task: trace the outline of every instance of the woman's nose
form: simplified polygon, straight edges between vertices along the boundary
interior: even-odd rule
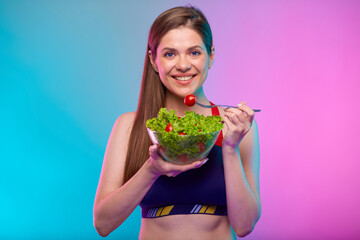
[[[191,68],[191,64],[190,63],[186,58],[187,57],[179,57],[178,64],[177,62],[176,68],[179,70],[184,72],[190,69]]]

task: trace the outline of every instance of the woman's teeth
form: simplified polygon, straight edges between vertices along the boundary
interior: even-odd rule
[[[194,77],[192,76],[189,76],[185,77],[176,77],[174,78],[180,81],[186,81],[191,79],[192,78]]]

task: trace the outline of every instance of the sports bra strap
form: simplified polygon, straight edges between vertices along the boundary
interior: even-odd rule
[[[212,112],[212,116],[213,115],[217,116],[220,115],[218,108],[219,107],[213,107],[214,108],[211,108]],[[210,101],[210,103],[212,106],[215,105],[215,104]]]
[[[215,141],[215,145],[222,147],[223,134],[222,129],[220,133],[220,134],[216,142]],[[213,107],[212,109],[211,107],[212,115],[218,116],[220,115],[218,107]],[[212,105],[216,105],[215,104],[210,101],[211,106]]]

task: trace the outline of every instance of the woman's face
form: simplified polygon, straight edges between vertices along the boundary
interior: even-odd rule
[[[168,31],[162,38],[157,49],[156,58],[155,60],[150,57],[154,69],[158,72],[161,80],[165,87],[174,94],[180,97],[184,97],[190,94],[196,94],[197,92],[202,86],[207,76],[207,73],[213,61],[214,53],[208,54],[205,46],[200,35],[195,31],[186,27],[181,27]]]

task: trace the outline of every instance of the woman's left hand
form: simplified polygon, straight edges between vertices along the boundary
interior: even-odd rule
[[[223,141],[222,143],[223,147],[230,147],[234,149],[239,146],[239,144],[244,137],[249,131],[252,125],[255,113],[251,108],[247,106],[243,100],[238,106],[238,108],[227,108],[223,111],[225,111],[225,116],[223,119],[225,124],[226,130],[223,136]]]

